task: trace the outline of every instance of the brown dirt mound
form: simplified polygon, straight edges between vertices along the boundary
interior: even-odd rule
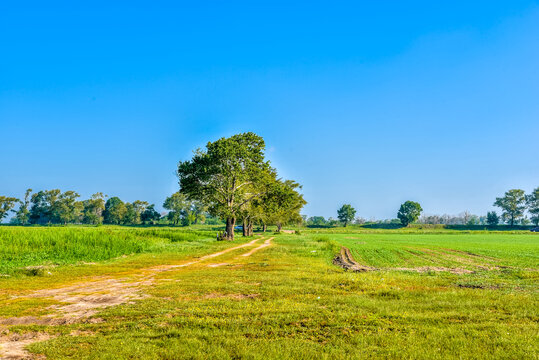
[[[347,270],[358,272],[364,272],[377,270],[376,268],[362,265],[356,262],[353,258],[351,254],[349,249],[345,247],[342,247],[339,254],[333,260],[333,264],[341,267]]]
[[[353,258],[349,249],[345,247],[342,247],[339,254],[333,259],[333,264],[337,265],[347,270],[358,272],[363,272],[381,270],[413,271],[414,272],[424,273],[427,272],[448,272],[456,274],[464,274],[473,273],[473,271],[462,268],[451,268],[432,266],[428,266],[412,268],[399,267],[395,268],[386,268],[380,269],[373,267],[362,265],[356,262]]]

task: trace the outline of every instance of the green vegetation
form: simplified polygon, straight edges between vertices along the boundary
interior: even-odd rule
[[[344,204],[337,212],[338,218],[341,223],[343,223],[344,227],[345,227],[355,218],[356,210],[349,204]]]
[[[234,240],[234,233],[236,221],[242,218],[244,236],[252,235],[252,226],[255,220],[267,221],[270,215],[279,229],[285,223],[296,220],[301,221],[300,210],[306,202],[301,195],[295,190],[301,187],[295,182],[278,179],[276,170],[270,166],[270,162],[265,159],[265,143],[263,138],[251,132],[247,132],[208,143],[205,150],[198,149],[192,159],[188,161],[180,161],[177,172],[180,186],[180,193],[185,194],[188,200],[199,201],[207,206],[210,214],[226,221],[226,228],[221,237],[228,240]],[[259,201],[258,205],[254,202]]]
[[[3,218],[7,216],[10,211],[14,208],[18,199],[12,197],[0,196],[0,223],[3,219]]]
[[[538,187],[530,194],[526,196],[526,204],[531,215],[531,221],[537,226],[539,226],[539,187]]]
[[[167,358],[250,358],[255,359],[280,358],[405,358],[482,359],[491,358],[534,359],[539,352],[538,339],[539,294],[538,281],[539,246],[537,235],[529,232],[472,232],[413,226],[393,230],[351,227],[334,229],[312,229],[301,235],[277,235],[270,246],[247,257],[239,256],[264,241],[186,267],[155,273],[153,282],[140,288],[147,297],[102,310],[86,321],[57,325],[11,325],[9,331],[18,333],[47,332],[54,336],[49,340],[28,345],[29,349],[50,359]],[[148,252],[108,260],[94,265],[62,266],[50,269],[52,275],[0,278],[0,320],[12,316],[45,316],[56,301],[49,298],[23,298],[29,289],[63,287],[87,279],[92,282],[92,275],[137,281],[137,271],[161,264],[181,263],[238,243],[202,239],[205,234],[215,235],[215,228],[123,228],[119,227],[65,228],[0,228],[12,236],[6,241],[21,243],[27,232],[79,232],[77,236],[114,237],[134,244],[149,238]],[[341,246],[349,247],[358,263],[376,267],[377,271],[358,273],[343,270],[330,262]],[[412,271],[426,266],[469,269],[474,272],[457,274],[445,271]],[[210,268],[211,263],[229,264]],[[180,244],[186,245],[182,249],[173,247]]]
[[[411,201],[407,201],[402,204],[398,212],[397,217],[401,222],[403,226],[407,226],[411,223],[416,222],[419,217],[423,209],[421,207],[419,203]]]
[[[127,254],[173,252],[182,247],[181,242],[205,240],[209,241],[215,238],[213,231],[187,230],[180,232],[165,228],[79,227],[0,227],[0,274],[9,275],[16,273],[27,273],[27,267],[44,265],[52,266],[82,262],[102,261]]]
[[[539,245],[537,234],[528,231],[527,209],[536,225],[539,221],[539,187],[528,195],[516,188],[495,200],[510,227],[498,225],[501,218],[493,211],[481,218],[466,212],[456,217],[431,215],[421,218],[421,204],[409,200],[401,205],[395,220],[365,222],[348,203],[337,211],[338,219],[300,216],[305,201],[298,182],[281,179],[265,157],[265,141],[254,133],[245,133],[207,143],[206,150],[197,150],[191,160],[178,163],[179,191],[166,198],[162,207],[170,211],[160,215],[153,204],[138,199],[130,203],[98,192],[82,202],[75,191],[44,190],[34,193],[28,188],[23,200],[0,196],[0,221],[10,212],[15,212],[12,224],[65,225],[61,226],[0,226],[0,343],[10,343],[12,349],[28,343],[28,349],[51,359],[208,358],[286,359],[397,358],[479,359],[486,358],[533,359],[539,354],[539,268]],[[244,240],[233,239],[236,221],[242,221]],[[285,225],[295,225],[294,235],[280,235]],[[147,225],[180,225],[184,227],[149,226]],[[68,224],[87,224],[93,226],[64,226]],[[217,243],[216,238],[234,241]]]
[[[490,226],[495,226],[499,224],[499,216],[495,213],[497,212],[492,211],[487,213],[487,224]]]
[[[510,227],[514,225],[516,220],[523,217],[526,209],[526,200],[525,191],[518,189],[513,189],[506,192],[504,196],[500,198],[496,198],[494,205],[502,209],[502,215],[503,219],[509,221]]]

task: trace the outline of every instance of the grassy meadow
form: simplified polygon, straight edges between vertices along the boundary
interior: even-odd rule
[[[302,230],[300,235],[269,233],[251,238],[238,237],[234,242],[216,242],[213,230],[206,228],[129,228],[101,227],[32,228],[0,227],[0,330],[12,334],[38,333],[51,335],[49,339],[28,344],[26,349],[49,359],[110,359],[115,358],[214,359],[313,359],[374,358],[417,359],[536,359],[539,355],[539,235],[523,231],[512,232],[464,231],[438,229],[383,229],[351,228]],[[184,264],[193,259],[199,260],[188,266],[152,273],[153,283],[139,288],[145,296],[122,304],[101,309],[89,318],[65,324],[43,324],[39,319],[58,315],[54,307],[61,305],[53,298],[30,297],[38,289],[59,288],[103,278],[136,280],[139,273],[145,269],[170,264]],[[358,263],[375,267],[376,271],[358,273],[343,270],[331,261],[342,245],[348,247]],[[463,268],[470,272],[459,274],[444,271],[413,271],[432,267]],[[274,237],[271,244],[247,257],[243,255],[270,237]],[[199,257],[241,244],[245,246],[212,258]],[[46,273],[27,272],[25,268],[45,264],[51,266]],[[27,322],[9,321],[13,317],[35,319]]]

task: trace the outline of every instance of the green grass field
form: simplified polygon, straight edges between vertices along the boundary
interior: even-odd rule
[[[121,359],[132,358],[195,359],[213,358],[218,359],[293,359],[391,358],[402,359],[536,359],[539,355],[539,235],[526,232],[447,231],[442,229],[322,229],[302,231],[301,235],[266,235],[262,238],[238,238],[233,242],[216,242],[211,229],[133,228],[111,227],[89,228],[0,228],[0,274],[0,342],[14,347],[13,337],[42,339],[25,345],[28,350],[51,359]],[[132,290],[139,295],[117,305],[99,308],[88,316],[82,316],[68,306],[75,297],[81,304],[127,294]],[[378,268],[374,271],[360,273],[345,271],[331,262],[341,246],[348,247],[358,263]],[[437,267],[466,269],[470,272],[459,274],[444,271],[413,271]],[[47,272],[28,272],[26,267],[49,264]],[[243,244],[243,246],[214,257],[199,257]],[[53,293],[36,296],[40,289],[58,289]],[[260,247],[269,237],[274,237],[270,246]],[[91,287],[104,282],[108,285],[99,290]]]

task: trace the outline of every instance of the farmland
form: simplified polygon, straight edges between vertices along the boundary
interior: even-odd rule
[[[265,233],[230,241],[215,242],[215,229],[208,227],[173,228],[75,227],[55,228],[0,227],[0,239],[3,251],[0,257],[0,325],[3,348],[28,355],[23,348],[51,359],[74,358],[98,359],[117,358],[381,358],[536,358],[538,353],[538,281],[539,245],[537,235],[529,232],[452,231],[443,229],[368,229],[359,227],[334,229],[302,229],[300,235]],[[357,262],[374,270],[364,272],[345,271],[331,262],[342,246],[347,247]],[[28,246],[37,249],[32,257],[27,250]]]

